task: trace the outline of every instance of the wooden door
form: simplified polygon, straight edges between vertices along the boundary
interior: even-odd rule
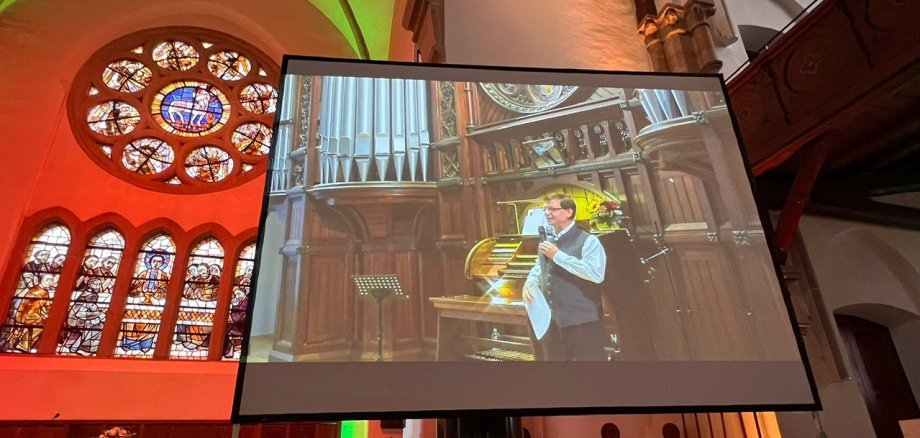
[[[887,327],[860,318],[842,315],[835,315],[836,322],[849,354],[853,369],[867,405],[877,438],[902,437],[898,421],[906,419],[920,418],[920,412]]]

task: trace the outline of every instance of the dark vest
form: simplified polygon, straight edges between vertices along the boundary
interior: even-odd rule
[[[570,273],[557,265],[553,261],[544,258],[541,269],[540,288],[544,293],[552,310],[552,319],[559,327],[564,327],[591,322],[599,320],[602,312],[600,304],[599,285]],[[555,242],[560,251],[580,259],[584,245],[590,234],[576,226],[565,233]]]

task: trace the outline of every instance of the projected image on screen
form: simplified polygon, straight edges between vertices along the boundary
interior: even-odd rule
[[[239,416],[308,413],[718,405],[802,405],[814,402],[719,78],[704,77],[505,71],[292,60],[288,64],[273,161],[286,163],[270,176],[245,371],[238,394]],[[379,391],[382,384],[390,391],[423,391],[427,396],[359,398],[356,393]],[[510,393],[504,398],[463,393],[463,382]],[[337,381],[324,397],[303,396]],[[277,391],[292,395],[292,403],[278,406]],[[258,401],[260,390],[273,395],[274,404]],[[683,382],[681,387],[658,388],[667,381]]]

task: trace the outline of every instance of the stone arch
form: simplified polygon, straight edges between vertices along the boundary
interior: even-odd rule
[[[835,291],[828,304],[831,309],[855,309],[867,312],[872,315],[886,308],[898,309],[916,315],[920,315],[920,274],[900,252],[871,231],[855,228],[850,228],[837,234],[830,239],[828,253],[831,259],[832,274],[825,288]],[[882,312],[877,317],[899,319],[894,313]]]

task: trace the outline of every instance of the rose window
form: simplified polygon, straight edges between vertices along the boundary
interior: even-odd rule
[[[139,32],[119,39],[102,48],[87,61],[76,77],[69,98],[70,119],[74,134],[88,155],[113,175],[139,186],[158,191],[174,193],[205,193],[231,188],[265,172],[272,138],[271,128],[278,99],[278,91],[275,85],[279,74],[277,66],[255,47],[228,35],[197,29],[171,29]]]

